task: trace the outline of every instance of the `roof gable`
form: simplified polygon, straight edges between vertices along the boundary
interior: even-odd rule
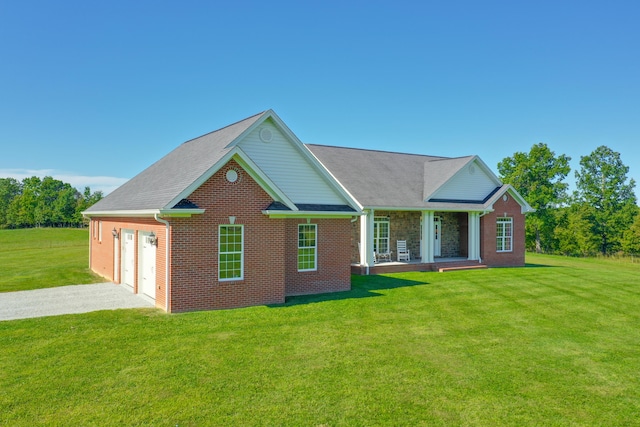
[[[164,211],[169,210],[186,198],[231,159],[235,158],[274,199],[297,211],[296,203],[347,204],[356,208],[356,203],[332,178],[272,110],[268,110],[215,131],[185,142],[84,212],[89,213],[116,211],[121,212]],[[280,170],[297,167],[298,173],[287,179]],[[256,139],[266,146],[271,145],[270,149],[255,149]],[[288,162],[271,165],[270,161],[285,158]],[[259,134],[265,128],[272,132],[269,138],[265,133]],[[264,152],[270,152],[272,157],[264,156]],[[264,139],[269,139],[269,144],[264,143]]]
[[[425,164],[425,168],[433,168],[433,174],[441,176],[435,191],[428,193],[425,190],[425,201],[444,201],[448,200],[457,201],[483,201],[493,192],[503,184],[500,181],[482,161],[476,156],[447,160]]]

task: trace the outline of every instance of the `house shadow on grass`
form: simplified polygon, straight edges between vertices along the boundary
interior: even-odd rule
[[[543,264],[527,263],[525,263],[525,268],[550,268],[555,267],[555,266]]]
[[[413,286],[429,284],[425,281],[417,281],[377,275],[364,276],[354,275],[352,278],[352,290],[346,291],[309,295],[293,296],[285,298],[285,303],[266,305],[271,308],[276,308],[338,300],[377,297],[384,295],[377,291]]]

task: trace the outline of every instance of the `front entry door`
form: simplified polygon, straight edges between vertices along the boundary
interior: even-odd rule
[[[156,271],[156,248],[155,243],[149,233],[139,233],[140,258],[139,256],[140,283],[139,292],[155,300],[155,295],[156,279],[155,275]]]
[[[437,257],[441,256],[441,243],[442,237],[441,228],[441,218],[439,217],[434,217],[434,256]]]

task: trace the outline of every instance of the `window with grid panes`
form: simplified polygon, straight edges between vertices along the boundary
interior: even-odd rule
[[[497,252],[508,252],[512,251],[513,237],[513,219],[506,217],[498,217],[497,220]]]
[[[234,280],[239,280],[243,279],[243,225],[219,225],[219,260],[218,264],[219,276],[219,281]]]
[[[299,224],[298,229],[298,271],[312,271],[317,269],[317,224]]]

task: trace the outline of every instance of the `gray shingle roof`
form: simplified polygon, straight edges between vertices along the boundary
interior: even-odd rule
[[[319,160],[354,197],[363,206],[409,208],[449,208],[472,209],[476,207],[466,203],[425,203],[425,196],[433,193],[465,165],[475,157],[473,156],[451,158],[339,147],[310,144],[306,145]],[[481,209],[481,203],[477,208]]]
[[[229,144],[255,123],[265,112],[253,116],[215,131],[185,142],[165,156],[98,202],[88,209],[87,213],[105,211],[126,210],[168,209],[174,207],[167,205],[172,201],[227,154],[230,150]]]

